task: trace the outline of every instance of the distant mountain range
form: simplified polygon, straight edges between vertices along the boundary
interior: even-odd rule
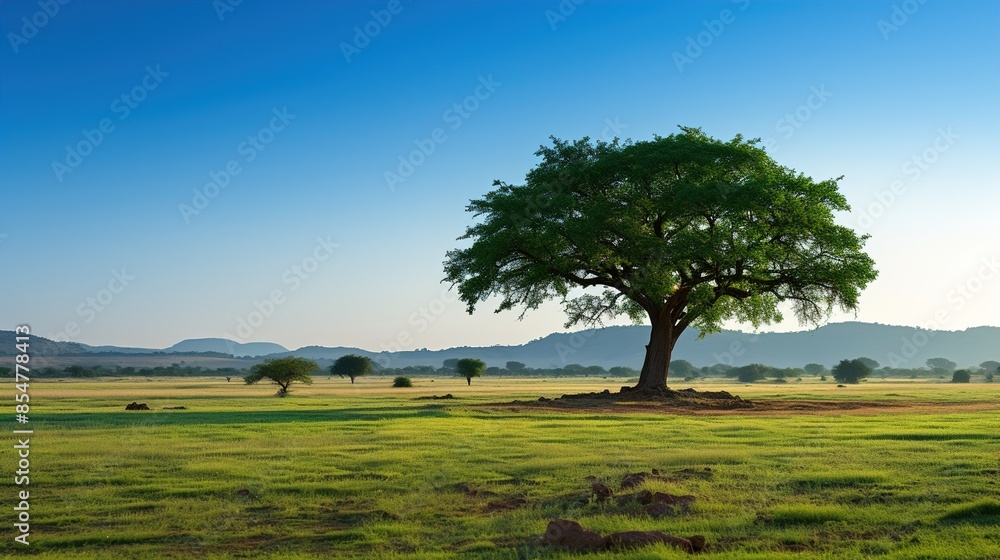
[[[686,359],[698,367],[721,363],[736,365],[759,363],[780,367],[798,367],[815,362],[829,367],[846,358],[870,357],[884,366],[918,368],[930,357],[944,357],[956,362],[962,367],[1000,359],[1000,327],[978,327],[960,331],[940,331],[858,322],[833,323],[810,331],[753,334],[734,331],[725,331],[698,339],[696,330],[684,332],[677,345],[672,359]],[[219,338],[187,339],[165,349],[151,349],[88,345],[69,342],[56,342],[32,335],[31,348],[34,355],[54,357],[113,355],[117,356],[161,354],[187,356],[209,353],[230,355],[255,361],[289,355],[309,358],[325,363],[347,354],[366,355],[387,368],[421,365],[440,366],[446,359],[469,357],[483,359],[490,366],[502,366],[508,361],[518,361],[535,368],[556,368],[570,364],[641,367],[649,334],[648,326],[627,326],[587,330],[574,333],[555,333],[520,346],[459,347],[433,351],[372,352],[355,348],[310,346],[291,351],[278,344],[265,342],[239,343]],[[0,330],[0,355],[14,354],[14,332]]]

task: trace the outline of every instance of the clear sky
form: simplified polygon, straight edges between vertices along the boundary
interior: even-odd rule
[[[494,179],[518,183],[537,160],[532,154],[549,136],[648,139],[674,132],[678,125],[698,126],[717,138],[762,137],[775,159],[819,180],[836,176],[855,211],[838,219],[872,235],[868,247],[881,273],[863,296],[857,320],[955,329],[1000,324],[1000,178],[1000,3],[993,1],[907,1],[521,2],[309,2],[4,0],[0,8],[5,39],[0,56],[0,263],[0,329],[28,322],[36,334],[83,343],[165,347],[185,338],[225,336],[243,341],[273,341],[294,349],[305,345],[421,348],[522,343],[562,329],[563,315],[555,303],[518,321],[516,312],[496,314],[486,305],[472,317],[440,281],[444,257],[470,222],[465,203],[489,190]],[[772,330],[799,330],[791,316]]]

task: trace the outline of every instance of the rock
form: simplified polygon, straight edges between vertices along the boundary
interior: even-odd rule
[[[603,502],[613,495],[612,489],[607,485],[599,481],[592,481],[591,486],[591,492],[596,498],[598,502]]]
[[[653,493],[648,490],[643,490],[636,496],[636,500],[641,504],[645,505],[652,504],[654,499]]]
[[[704,536],[700,535],[695,535],[688,538],[691,543],[693,548],[693,552],[700,552],[704,550],[706,545],[706,540]]]
[[[691,541],[687,539],[670,535],[659,531],[631,531],[611,534],[605,540],[607,548],[631,549],[658,543],[663,543],[685,551],[689,553],[694,552],[694,547]]]
[[[125,406],[125,410],[151,410],[146,403],[141,403],[133,402]]]
[[[546,544],[565,546],[574,551],[597,550],[604,548],[605,540],[600,534],[583,528],[579,523],[570,520],[556,519],[548,524],[543,540]]]

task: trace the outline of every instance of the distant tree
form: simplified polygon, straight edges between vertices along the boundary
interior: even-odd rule
[[[243,378],[246,384],[255,384],[265,379],[279,386],[277,396],[283,397],[288,394],[290,385],[295,382],[300,382],[304,384],[312,384],[311,374],[320,368],[313,360],[288,356],[283,358],[266,360],[253,366],[250,370],[250,374]]]
[[[746,383],[750,383],[761,380],[765,378],[769,368],[761,364],[749,364],[749,365],[738,367],[730,371],[729,374],[734,376],[741,382]]]
[[[858,358],[853,360],[843,360],[831,369],[835,380],[839,383],[845,383],[856,384],[872,373],[872,368]]]
[[[993,373],[1000,373],[1000,362],[992,360],[988,360],[983,362],[978,366],[982,369],[988,374]]]
[[[719,376],[728,375],[729,373],[735,367],[725,364],[718,363],[702,368],[702,372],[707,375]]]
[[[865,364],[872,370],[874,370],[878,368],[880,364],[876,360],[869,358],[865,357],[861,357],[857,359]]]
[[[486,368],[486,363],[478,359],[465,358],[458,360],[456,367],[459,375],[466,378],[468,385],[471,385],[471,379],[482,375]]]
[[[941,369],[946,372],[950,372],[955,370],[958,364],[945,358],[937,357],[935,358],[931,358],[926,361],[927,366],[933,369]]]
[[[809,363],[804,366],[804,371],[811,375],[821,375],[827,372],[827,368],[821,364],[815,363]]]
[[[971,374],[968,370],[964,369],[960,369],[953,372],[951,383],[969,383],[971,380]]]
[[[330,366],[329,370],[332,375],[336,375],[342,378],[349,377],[353,385],[356,377],[370,375],[373,371],[373,364],[370,358],[353,354],[349,354],[339,358]]]
[[[449,370],[454,371],[456,370],[459,359],[457,358],[450,358],[443,361],[443,367]]]
[[[700,370],[687,360],[672,360],[669,365],[669,374],[677,375],[685,377],[698,374]]]
[[[621,366],[616,366],[609,368],[608,373],[613,376],[618,377],[630,377],[637,376],[640,372],[633,368]]]
[[[412,387],[412,382],[411,378],[404,376],[398,376],[394,378],[393,387],[399,388]]]
[[[72,377],[84,377],[88,375],[89,371],[85,367],[78,365],[72,365],[65,368],[65,372]]]
[[[985,376],[985,381],[988,383],[992,383],[994,380],[994,373],[987,373]]]
[[[506,369],[512,373],[521,373],[526,369],[526,365],[524,363],[516,361],[508,361],[505,365]]]
[[[542,160],[526,176],[523,186],[494,181],[495,189],[466,207],[476,218],[461,238],[472,242],[446,254],[445,279],[456,287],[470,314],[480,302],[496,301],[498,311],[516,308],[536,309],[550,299],[562,299],[569,327],[575,324],[598,325],[606,319],[624,315],[636,321],[648,320],[651,326],[644,364],[636,388],[665,392],[672,351],[682,332],[691,326],[704,333],[718,331],[729,318],[757,325],[780,321],[782,304],[789,304],[801,323],[820,324],[837,308],[855,310],[862,289],[877,277],[874,262],[863,250],[867,237],[837,223],[836,213],[850,209],[835,179],[818,181],[775,162],[758,142],[738,136],[727,142],[712,138],[697,128],[683,127],[680,133],[638,142],[554,141],[535,152]]]
[[[15,377],[14,373],[14,369],[6,367],[0,367],[0,377],[5,379],[9,378],[13,378]]]

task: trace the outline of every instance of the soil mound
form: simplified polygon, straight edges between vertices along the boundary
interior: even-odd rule
[[[725,391],[699,391],[690,388],[680,390],[622,387],[619,393],[611,393],[608,389],[601,392],[574,394],[566,394],[556,399],[539,398],[537,402],[549,406],[569,408],[585,407],[597,403],[658,403],[679,408],[720,410],[752,409],[755,405],[750,401]],[[524,404],[515,400],[514,404]]]

